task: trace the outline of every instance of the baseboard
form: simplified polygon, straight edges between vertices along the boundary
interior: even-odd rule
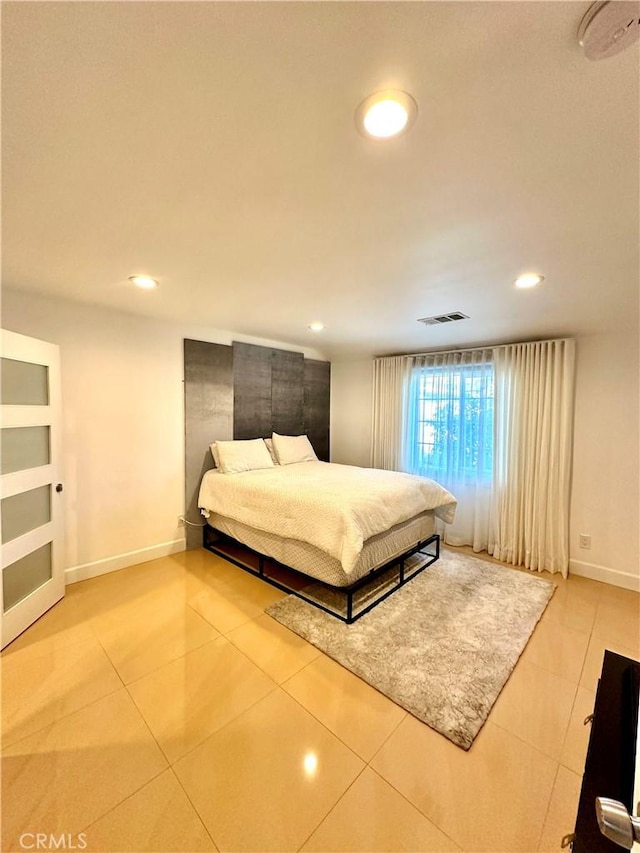
[[[607,567],[570,559],[569,570],[570,574],[582,576],[594,580],[635,591],[640,591],[640,575],[618,571]]]
[[[92,562],[68,568],[65,572],[65,584],[69,584],[95,577],[155,559],[177,553],[185,550],[185,539],[178,539]]]

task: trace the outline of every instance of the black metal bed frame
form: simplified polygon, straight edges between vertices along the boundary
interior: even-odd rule
[[[299,598],[348,624],[355,622],[439,559],[440,553],[440,534],[434,534],[419,542],[409,550],[391,560],[382,566],[374,569],[348,587],[335,586],[312,577],[268,557],[206,524],[203,528],[203,547],[254,576],[285,592],[295,595]],[[305,594],[303,590],[298,590],[275,578],[268,575],[265,570],[265,560],[301,578],[346,596],[346,617]],[[396,566],[398,570],[397,581],[389,587],[385,586],[380,596],[354,614],[354,595],[366,586]],[[220,548],[218,544],[226,542],[239,546],[258,558],[258,569],[231,555]],[[425,557],[426,561],[407,573],[405,565],[406,559],[418,553]],[[425,550],[434,545],[434,551]]]

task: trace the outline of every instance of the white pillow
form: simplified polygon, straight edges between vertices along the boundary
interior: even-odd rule
[[[317,461],[317,457],[309,440],[306,435],[294,436],[283,436],[273,432],[272,437],[273,444],[279,465],[283,465],[311,461]]]
[[[264,441],[274,464],[275,465],[279,464],[273,446],[273,442],[271,438],[265,438]],[[210,446],[210,450],[212,455],[215,467],[219,469],[220,465],[219,456],[217,446],[217,442],[213,442]]]
[[[273,440],[270,438],[265,438],[264,441],[266,446],[273,461],[275,465],[279,464],[273,445]]]
[[[219,461],[219,468],[222,473],[228,474],[274,467],[274,464],[263,439],[251,440],[219,441],[215,443]]]
[[[219,456],[217,448],[217,442],[213,442],[210,446],[210,450],[212,455],[215,467],[219,468],[220,466]]]

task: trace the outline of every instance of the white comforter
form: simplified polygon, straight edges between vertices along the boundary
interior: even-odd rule
[[[241,522],[252,527],[287,538],[301,540],[311,544],[339,560],[347,574],[352,570],[367,539],[428,510],[449,524],[455,516],[456,500],[448,491],[432,480],[414,475],[317,461],[300,463],[234,474],[222,474],[216,469],[206,472],[202,482],[199,495],[199,507],[206,518],[212,512]]]

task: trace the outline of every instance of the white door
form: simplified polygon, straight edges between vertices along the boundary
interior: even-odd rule
[[[0,596],[2,619],[1,643],[3,648],[64,596],[64,571],[62,559],[62,501],[60,429],[61,408],[59,347],[1,329],[1,371],[0,394],[1,411],[0,486],[0,562],[2,577]]]

